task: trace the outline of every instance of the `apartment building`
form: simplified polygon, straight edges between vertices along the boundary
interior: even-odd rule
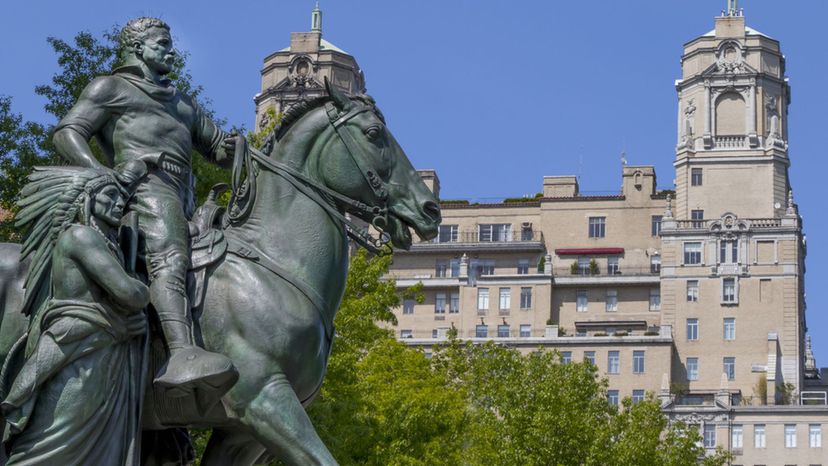
[[[540,347],[558,350],[567,361],[590,360],[609,381],[608,403],[617,404],[625,397],[642,400],[648,391],[657,395],[667,416],[697,426],[708,449],[722,447],[734,453],[734,465],[828,465],[828,447],[823,449],[822,436],[828,425],[828,369],[818,370],[805,332],[804,271],[805,250],[802,226],[788,176],[788,109],[790,94],[780,42],[747,26],[735,0],[731,0],[711,31],[685,43],[677,89],[678,97],[675,189],[659,191],[652,166],[623,166],[620,193],[600,196],[582,194],[575,176],[547,176],[538,182],[538,195],[485,204],[446,200],[442,202],[443,223],[436,240],[412,244],[411,251],[396,251],[390,275],[401,289],[422,281],[426,299],[422,304],[408,299],[396,312],[399,323],[394,330],[401,341],[429,352],[454,328],[460,337],[474,342],[494,341],[530,352]],[[267,126],[267,108],[279,112],[296,102],[322,94],[324,76],[347,93],[364,93],[365,79],[354,57],[322,38],[322,13],[317,6],[311,14],[311,31],[291,34],[290,46],[265,57],[261,92],[255,96],[257,128]],[[439,197],[440,183],[436,170],[420,170],[423,180]]]
[[[679,100],[674,190],[658,190],[652,166],[622,166],[622,190],[613,196],[581,195],[575,176],[545,176],[538,196],[485,204],[446,200],[442,202],[443,224],[435,241],[415,243],[409,251],[397,251],[390,274],[401,288],[423,282],[425,302],[406,301],[397,312],[399,340],[428,352],[454,328],[460,337],[475,342],[494,341],[528,351],[543,347],[560,351],[565,361],[591,360],[609,380],[608,402],[616,404],[623,398],[643,399],[647,391],[657,394],[668,417],[698,426],[707,448],[723,447],[734,453],[734,464],[828,464],[828,450],[822,450],[822,432],[828,425],[827,384],[812,355],[805,331],[804,277],[806,252],[801,222],[788,176],[787,122],[790,94],[780,42],[747,26],[742,12],[732,0],[711,31],[685,44],[681,78],[675,82]],[[440,182],[435,170],[422,170],[422,177],[439,197]]]

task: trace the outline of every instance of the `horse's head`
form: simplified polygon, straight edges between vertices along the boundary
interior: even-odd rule
[[[441,217],[439,205],[414,168],[406,155],[386,126],[382,115],[369,97],[362,96],[350,98],[326,81],[326,86],[331,99],[324,107],[330,124],[325,132],[328,137],[321,138],[321,159],[318,163],[318,173],[325,185],[335,191],[373,207],[380,207],[381,215],[356,212],[354,214],[389,234],[392,242],[396,247],[408,249],[411,244],[410,226],[422,239],[430,239],[436,236]]]

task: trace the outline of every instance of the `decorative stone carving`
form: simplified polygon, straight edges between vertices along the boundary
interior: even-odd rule
[[[737,41],[726,41],[721,44],[716,54],[717,59],[716,66],[717,71],[727,74],[739,74],[747,72],[744,60],[745,51]]]
[[[682,146],[687,147],[692,147],[694,137],[694,116],[696,111],[695,100],[692,98],[688,100],[687,105],[684,110],[683,134],[682,139]]]

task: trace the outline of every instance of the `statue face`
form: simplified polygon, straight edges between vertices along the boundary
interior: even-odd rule
[[[176,53],[173,48],[173,42],[169,33],[166,29],[158,27],[153,27],[146,32],[143,41],[136,50],[136,51],[147,66],[159,74],[164,75],[171,72]]]
[[[119,189],[113,185],[108,185],[97,192],[94,196],[92,214],[103,221],[108,225],[113,227],[118,225],[123,215],[125,205],[125,201]]]

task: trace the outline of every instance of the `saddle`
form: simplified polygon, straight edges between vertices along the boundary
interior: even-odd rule
[[[218,197],[229,189],[224,183],[213,186],[205,203],[196,210],[190,223],[190,238],[191,260],[190,269],[188,273],[188,292],[192,309],[198,309],[202,306],[207,284],[207,277],[206,273],[209,267],[221,261],[227,253],[228,244],[223,231],[223,220],[226,209],[217,203]]]

